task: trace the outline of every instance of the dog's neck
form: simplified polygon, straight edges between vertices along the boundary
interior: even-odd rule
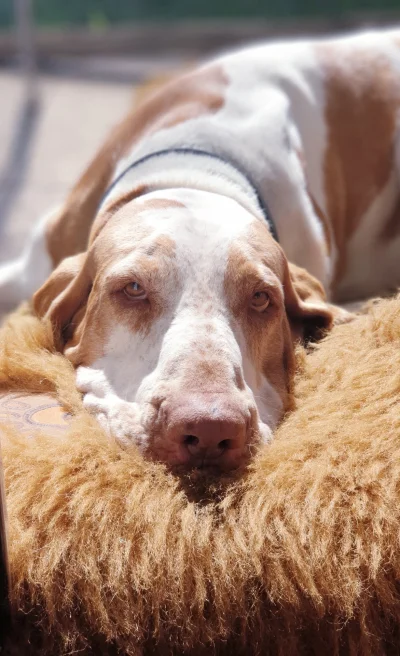
[[[187,188],[216,193],[233,199],[254,215],[268,220],[267,213],[254,186],[245,174],[232,164],[224,159],[207,152],[186,148],[180,148],[151,154],[131,164],[121,163],[116,172],[115,179],[103,198],[101,209],[136,189],[143,189],[142,195],[150,192],[178,188]]]

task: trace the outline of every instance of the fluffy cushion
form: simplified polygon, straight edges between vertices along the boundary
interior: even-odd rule
[[[175,479],[161,465],[145,462],[135,449],[124,451],[106,437],[94,420],[83,411],[70,365],[54,351],[51,331],[27,314],[14,315],[2,329],[0,383],[4,388],[55,394],[73,417],[67,431],[31,438],[4,427],[2,441],[6,469],[13,602],[18,611],[14,643],[23,642],[24,654],[33,653],[61,654],[80,649],[80,653],[167,654],[191,653],[264,654],[398,654],[400,611],[398,588],[400,561],[399,499],[400,471],[400,299],[380,302],[352,323],[338,327],[306,356],[300,349],[296,386],[297,408],[282,424],[271,445],[261,449],[249,471],[236,481],[207,482]]]

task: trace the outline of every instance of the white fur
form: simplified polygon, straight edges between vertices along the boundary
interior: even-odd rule
[[[46,245],[46,228],[50,217],[54,216],[52,212],[43,217],[41,221],[36,225],[24,249],[19,258],[0,265],[0,307],[10,309],[20,302],[31,297],[36,290],[46,281],[52,270],[52,263]]]
[[[344,276],[339,285],[338,293],[343,301],[351,301],[357,298],[364,298],[378,294],[387,289],[400,285],[400,238],[389,240],[381,240],[380,235],[382,224],[393,212],[400,193],[400,186],[397,171],[393,171],[391,176],[385,187],[372,203],[365,214],[358,228],[347,245],[347,264]]]

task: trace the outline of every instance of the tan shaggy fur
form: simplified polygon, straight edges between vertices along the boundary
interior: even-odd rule
[[[83,409],[69,362],[55,352],[51,331],[26,313],[11,316],[1,335],[0,384],[6,388],[53,392],[76,417],[62,438],[43,434],[31,440],[5,428],[3,442],[8,498],[13,604],[18,611],[14,639],[24,646],[19,653],[56,654],[76,653],[109,654],[269,654],[290,656],[300,654],[398,654],[400,649],[400,604],[398,584],[400,564],[400,298],[380,302],[350,324],[339,326],[307,355],[299,351],[300,369],[296,383],[297,409],[283,422],[272,444],[262,449],[251,467],[239,480],[209,487],[207,481],[181,481],[165,471],[163,466],[144,461],[134,448],[126,452],[109,440]]]

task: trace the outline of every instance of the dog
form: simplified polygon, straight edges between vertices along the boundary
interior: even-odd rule
[[[336,322],[349,320],[352,316],[334,304],[394,288],[400,281],[400,207],[398,122],[400,103],[400,29],[318,40],[257,45],[220,57],[174,79],[142,101],[111,134],[60,208],[40,223],[22,257],[0,269],[0,298],[14,302],[33,295],[33,307],[38,316],[52,323],[58,347],[76,368],[76,383],[88,407],[112,436],[124,443],[135,443],[145,454],[176,469],[208,468],[223,472],[241,467],[257,444],[268,441],[290,404],[295,341],[322,334]]]

